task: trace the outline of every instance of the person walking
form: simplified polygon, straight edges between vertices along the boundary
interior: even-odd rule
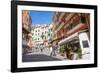
[[[53,56],[56,56],[56,44],[53,48]]]
[[[52,45],[50,48],[50,55],[51,57],[53,52],[52,49]]]
[[[43,45],[41,48],[41,52],[43,52],[43,47],[44,49]]]
[[[50,56],[56,56],[56,47],[54,45],[50,48],[52,48]]]

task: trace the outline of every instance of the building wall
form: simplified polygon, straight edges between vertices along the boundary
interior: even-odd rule
[[[22,37],[23,41],[22,39],[23,43],[23,47],[28,47],[29,50],[32,46],[32,42],[31,44],[32,40],[31,29],[31,25],[32,21],[30,15],[29,16],[29,11],[25,10],[23,10],[22,13],[22,30],[23,34],[22,32]]]
[[[31,24],[32,22],[30,14],[29,16],[29,11],[25,10],[23,10],[22,13],[22,25],[24,30],[25,28],[26,32],[30,32],[31,30]]]
[[[40,44],[45,42],[48,43],[49,40],[52,36],[52,32],[50,28],[49,29],[49,25],[47,26],[48,25],[44,25],[42,26],[33,26],[32,33],[32,38],[34,45],[36,44]],[[47,45],[48,45],[49,44],[47,44]]]
[[[90,26],[90,21],[89,23],[90,20],[88,12],[87,14],[81,13],[73,13],[65,12],[67,13],[63,12],[56,12],[54,17],[53,30],[54,33],[53,36],[55,42],[59,42],[60,40],[65,38],[75,33],[76,32],[78,32],[82,30],[88,30],[89,32]]]

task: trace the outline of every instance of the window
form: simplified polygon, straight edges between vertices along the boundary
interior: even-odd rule
[[[45,33],[46,35],[46,30]]]
[[[34,41],[34,38],[32,38],[32,41]]]
[[[81,14],[81,21],[82,23],[86,23],[86,19],[84,14]]]
[[[51,32],[51,29],[49,29],[49,32]]]
[[[46,36],[45,39],[46,41]]]
[[[39,37],[39,32],[38,35]]]
[[[29,20],[27,16],[26,19],[27,23]]]
[[[42,33],[43,35],[43,32]]]
[[[89,45],[87,40],[84,40],[83,42],[82,40],[83,48],[88,48],[89,46]]]
[[[31,35],[34,36],[34,33]]]

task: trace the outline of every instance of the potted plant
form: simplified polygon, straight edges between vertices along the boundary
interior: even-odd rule
[[[64,56],[65,49],[64,45],[61,45],[59,51],[60,49],[61,56]]]

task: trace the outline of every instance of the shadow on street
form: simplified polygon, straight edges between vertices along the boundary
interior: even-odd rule
[[[42,54],[35,54],[31,55],[23,55],[22,62],[33,62],[46,61],[60,61],[60,59],[54,58],[53,57]]]

